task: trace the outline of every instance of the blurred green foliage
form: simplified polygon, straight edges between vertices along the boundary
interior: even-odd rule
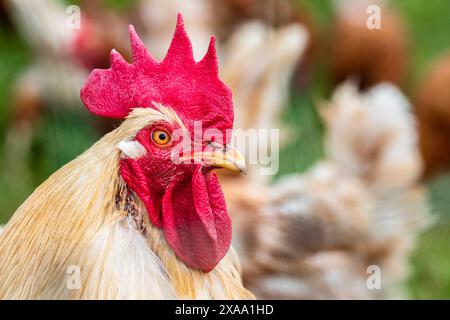
[[[76,112],[49,112],[39,121],[29,157],[12,161],[7,163],[4,148],[5,134],[10,116],[11,90],[15,79],[31,60],[30,54],[18,35],[0,27],[0,151],[0,222],[5,222],[18,206],[46,177],[89,147],[98,137],[85,115],[81,115]],[[418,247],[412,258],[412,276],[407,285],[411,298],[450,298],[450,177],[443,177],[429,183],[428,188],[433,207],[433,212],[440,217],[437,224],[422,235],[419,240]],[[310,86],[301,92],[294,92],[283,118],[294,138],[285,145],[280,154],[280,175],[307,170],[323,153],[322,141],[323,129],[314,106],[318,100],[328,96],[331,88],[327,80],[327,71],[319,67],[313,76]],[[409,28],[412,45],[412,60],[409,80],[411,88],[415,86],[431,60],[450,48],[450,20],[447,15],[450,11],[450,0],[404,0],[392,2],[405,17]],[[332,0],[297,0],[312,12],[322,30],[326,31],[332,20]],[[133,2],[129,0],[107,0],[108,4],[117,9],[127,8]]]
[[[7,30],[0,28],[0,105],[0,144],[4,139],[5,130],[9,116],[9,102],[11,98],[11,90],[16,74],[22,70],[24,65],[29,61],[29,54],[21,40],[16,34],[11,33]]]
[[[7,126],[11,116],[10,103],[13,94],[12,90],[16,77],[19,72],[23,71],[24,67],[30,60],[29,53],[20,38],[14,33],[0,27],[0,150],[3,151]],[[7,171],[7,165],[3,156],[5,152],[1,152],[0,157],[0,221],[5,221],[11,214],[20,202],[24,199],[31,189],[22,187],[22,179],[16,186],[14,183],[15,176],[9,175]]]
[[[440,221],[432,228],[422,234],[419,240],[417,248],[411,259],[412,270],[411,271],[412,275],[408,283],[410,297],[414,299],[449,299],[450,295],[450,257],[449,259],[450,245],[449,237],[450,231],[450,222],[448,219],[445,221]]]

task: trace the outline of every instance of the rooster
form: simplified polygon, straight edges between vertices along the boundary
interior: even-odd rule
[[[133,63],[129,65],[115,49],[111,53],[111,68],[106,70],[93,70],[81,91],[81,99],[88,109],[96,115],[125,119],[119,127],[105,136],[77,158],[60,169],[39,187],[17,210],[0,236],[0,298],[19,299],[51,298],[56,299],[84,299],[201,298],[242,299],[254,296],[242,286],[238,259],[231,246],[231,222],[220,186],[213,169],[220,167],[242,172],[245,168],[245,162],[237,150],[229,144],[233,120],[233,109],[230,90],[219,80],[214,38],[212,37],[207,53],[200,62],[195,62],[190,41],[185,31],[182,16],[179,14],[174,35],[166,56],[162,62],[154,61],[133,28],[129,27]],[[79,287],[67,286],[67,273],[78,268],[80,276]]]

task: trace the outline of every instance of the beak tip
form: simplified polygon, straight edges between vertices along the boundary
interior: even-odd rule
[[[198,158],[207,166],[220,168],[227,169],[239,173],[247,174],[247,170],[245,160],[237,149],[233,146],[229,145],[225,148],[221,145],[211,152],[204,152],[198,153],[193,155],[193,159]]]

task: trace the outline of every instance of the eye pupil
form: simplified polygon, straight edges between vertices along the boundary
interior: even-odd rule
[[[165,140],[166,138],[166,134],[164,133],[159,133],[158,138],[161,140]]]

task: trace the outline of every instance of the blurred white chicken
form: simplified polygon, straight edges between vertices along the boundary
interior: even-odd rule
[[[207,48],[211,34],[215,34],[214,26],[212,16],[214,18],[212,2],[204,0],[193,0],[189,1],[175,0],[167,0],[163,1],[153,0],[139,0],[137,7],[137,17],[146,33],[144,40],[152,54],[157,60],[163,59],[169,46],[173,30],[173,18],[177,13],[182,12],[186,23],[186,28],[190,35],[194,50],[194,56],[196,60],[200,60],[204,53],[195,49],[200,48]]]
[[[391,298],[401,296],[400,285],[408,274],[408,258],[417,235],[430,221],[424,192],[419,185],[418,180],[422,167],[417,147],[414,119],[409,109],[409,103],[397,88],[389,84],[381,84],[362,94],[358,93],[356,84],[348,82],[338,87],[330,102],[321,108],[327,131],[325,159],[303,174],[285,176],[273,185],[258,186],[259,197],[248,197],[245,192],[235,193],[228,203],[233,216],[235,231],[235,246],[241,258],[245,285],[260,298],[323,299],[351,299]],[[371,272],[381,272],[379,290],[371,290],[368,283]]]
[[[308,43],[308,34],[306,30],[301,24],[293,23],[277,29],[272,28],[260,22],[250,21],[237,29],[224,46],[223,70],[221,76],[230,87],[233,92],[235,108],[235,128],[240,129],[235,131],[235,138],[237,143],[245,141],[248,129],[255,130],[278,129],[282,126],[280,117],[284,107],[287,103],[290,79]],[[247,165],[248,180],[254,183],[266,180],[267,176],[259,175],[260,168],[247,159]],[[260,148],[267,144],[267,150],[263,150],[267,155],[271,152],[269,143],[258,142]],[[286,134],[280,138],[285,141]]]
[[[52,102],[79,108],[79,90],[87,74],[86,70],[76,65],[70,57],[70,53],[74,39],[78,33],[78,29],[68,27],[69,15],[62,3],[52,0],[35,1],[29,0],[7,0],[6,5],[19,31],[33,51],[35,59],[18,81],[17,90],[23,90],[27,93],[32,92],[39,94],[39,99],[48,99]]]

